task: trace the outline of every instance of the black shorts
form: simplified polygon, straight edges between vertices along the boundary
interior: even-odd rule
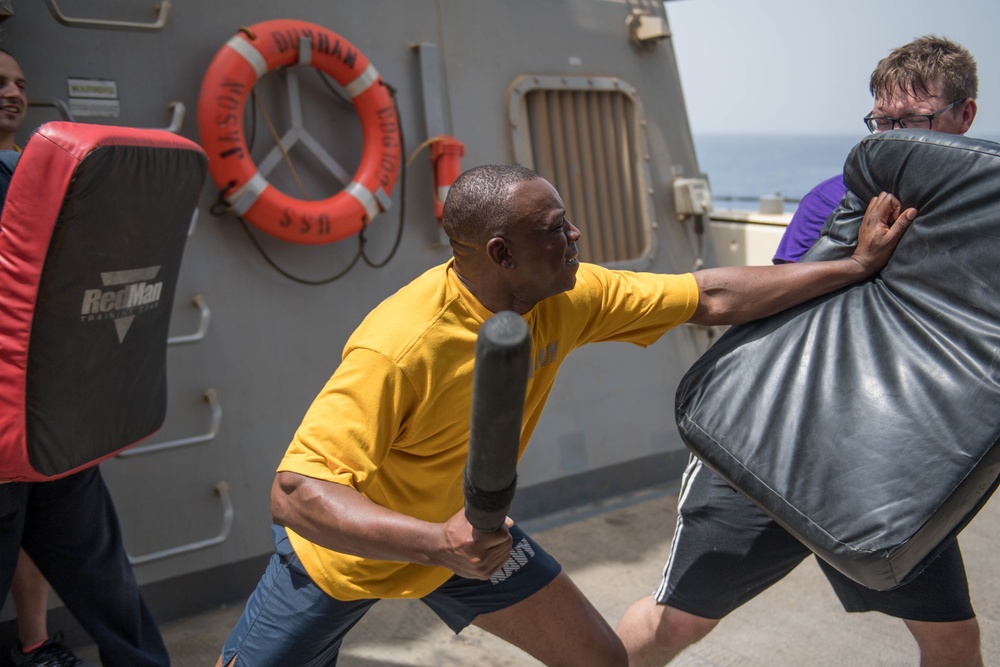
[[[679,498],[678,519],[670,552],[660,585],[653,595],[657,602],[705,618],[720,619],[784,577],[812,552],[749,500],[693,457],[684,475]],[[877,591],[861,586],[820,559],[819,564],[847,612],[879,611],[891,616],[915,621],[946,622],[966,620],[974,617],[964,565],[958,543],[954,542],[912,582],[887,591]]]

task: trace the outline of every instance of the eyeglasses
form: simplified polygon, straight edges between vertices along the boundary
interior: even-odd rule
[[[900,118],[882,117],[876,117],[870,114],[863,119],[866,126],[870,132],[875,133],[892,130],[897,124],[900,128],[913,129],[931,129],[932,121],[940,115],[964,102],[968,98],[962,98],[930,114],[917,114],[907,115]]]

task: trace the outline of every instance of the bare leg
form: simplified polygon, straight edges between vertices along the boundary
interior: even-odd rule
[[[597,610],[583,595],[564,571],[542,589],[526,599],[506,609],[478,616],[473,624],[517,646],[548,666],[587,667],[626,667],[628,661],[625,649],[610,627]]]
[[[655,602],[651,595],[637,601],[626,611],[616,630],[628,651],[630,667],[660,667],[667,664],[683,650],[708,635],[718,625],[719,620],[700,617]]]
[[[918,644],[920,651],[920,667],[983,667],[983,660],[980,649],[980,633],[977,620],[973,618],[965,621],[953,622],[925,622],[906,620],[904,622]]]
[[[25,552],[21,549],[11,587],[11,593],[15,606],[17,621],[18,638],[22,648],[33,648],[48,639],[47,624],[47,605],[49,586],[45,578]]]

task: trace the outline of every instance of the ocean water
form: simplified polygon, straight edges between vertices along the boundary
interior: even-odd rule
[[[695,135],[694,140],[700,168],[708,177],[716,207],[746,210],[757,210],[760,196],[779,195],[790,201],[785,206],[786,211],[794,210],[796,202],[818,183],[840,173],[850,151],[865,135],[853,135]]]
[[[744,210],[758,210],[760,196],[780,195],[791,202],[785,204],[785,212],[793,212],[797,201],[817,184],[841,172],[850,150],[866,135],[863,129],[856,135],[695,135],[694,140],[700,168],[708,177],[716,208],[728,208]],[[996,141],[1000,140],[1000,136],[976,135],[970,131],[970,136]]]

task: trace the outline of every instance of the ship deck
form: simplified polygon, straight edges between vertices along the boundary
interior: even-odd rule
[[[911,666],[918,664],[916,646],[900,621],[876,613],[845,614],[813,559],[808,559],[785,579],[723,621],[714,633],[682,654],[673,664],[679,667],[775,667],[809,665],[814,667]],[[613,626],[633,601],[649,592],[657,583],[676,520],[676,490],[663,487],[523,523],[530,533],[562,562],[567,571]],[[343,667],[477,666],[506,667],[539,664],[521,651],[472,626],[456,637],[419,601],[391,600],[378,603],[345,640],[339,664]],[[1000,552],[1000,504],[995,501],[987,505],[960,537],[982,633],[985,664],[1000,664],[1000,579],[997,575]],[[161,629],[177,667],[212,665],[225,638],[240,613],[243,600],[235,600],[230,604],[203,614],[163,624]],[[80,647],[79,655],[94,665],[99,664],[94,646]]]

